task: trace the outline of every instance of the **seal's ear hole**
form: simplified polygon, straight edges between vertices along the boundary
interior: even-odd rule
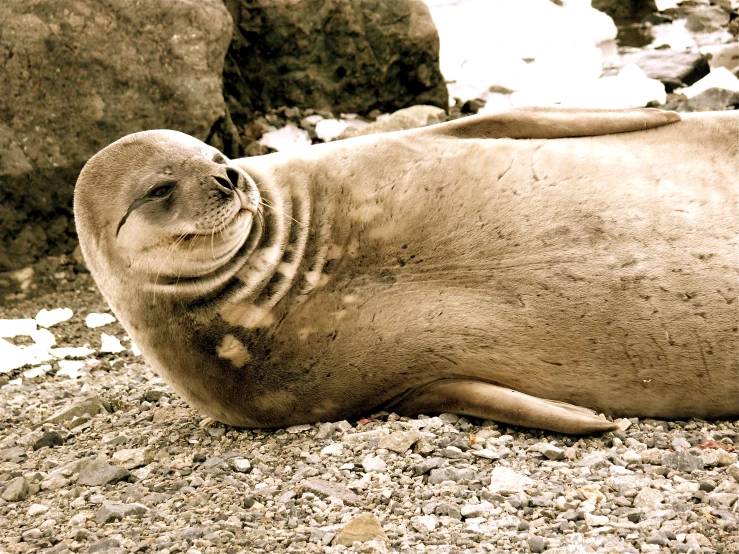
[[[239,174],[236,170],[232,169],[227,169],[226,172],[229,180],[233,186],[232,187],[233,189],[237,188],[239,179]]]

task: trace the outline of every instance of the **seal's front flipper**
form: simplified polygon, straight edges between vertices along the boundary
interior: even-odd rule
[[[602,433],[615,430],[617,425],[585,408],[561,402],[542,399],[499,386],[471,380],[441,380],[422,387],[403,398],[400,402],[390,407],[396,412],[405,415],[448,412],[488,419],[526,427],[538,428],[558,432],[572,434],[583,434]]]
[[[648,108],[622,109],[624,110],[563,108],[529,107],[515,109],[489,114],[458,119],[447,123],[423,128],[424,132],[461,139],[488,138],[547,139],[603,135],[652,129],[680,121],[680,115],[674,112]]]

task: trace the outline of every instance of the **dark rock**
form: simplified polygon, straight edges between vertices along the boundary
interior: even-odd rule
[[[154,403],[157,402],[168,393],[164,390],[160,389],[150,389],[145,392],[143,396],[143,400]]]
[[[205,462],[207,458],[206,457],[203,453],[195,453],[192,459],[194,464],[195,463],[201,463]]]
[[[612,17],[621,18],[631,18],[640,16],[650,12],[655,12],[657,9],[654,0],[592,0],[591,4],[593,8],[597,9],[606,13]]]
[[[671,92],[677,88],[691,85],[709,73],[710,69],[708,58],[700,53],[679,52],[669,49],[660,50],[639,50],[625,53],[614,62],[604,68],[604,75],[616,75],[625,65],[633,63],[642,69],[648,77],[662,82],[667,92]]]
[[[129,471],[122,467],[108,464],[98,460],[86,460],[80,465],[78,482],[80,485],[93,486],[102,486],[108,484],[113,484],[131,477]]]
[[[224,77],[232,117],[239,125],[251,110],[265,111],[282,106],[291,106],[348,113],[368,113],[374,109],[389,112],[415,104],[430,104],[446,109],[448,105],[448,92],[439,68],[439,37],[427,7],[422,0],[395,0],[391,2],[372,0],[303,0],[297,3],[280,0],[228,0],[226,4],[233,17],[237,32],[227,55]]]
[[[658,25],[672,22],[673,18],[668,15],[660,13],[652,13],[642,18],[642,23],[654,25]]]
[[[484,100],[476,99],[468,100],[462,105],[461,109],[461,113],[466,114],[477,114],[479,110],[484,107],[486,102]]]
[[[220,0],[193,2],[158,0],[134,3],[124,0],[59,0],[52,2],[29,2],[25,0],[6,0],[0,3],[0,80],[3,84],[0,104],[0,271],[27,266],[41,255],[71,253],[75,246],[72,207],[73,187],[81,166],[92,154],[123,135],[144,129],[173,128],[206,139],[215,121],[225,114],[221,79],[223,59],[231,37],[231,18]]]
[[[55,446],[60,446],[64,444],[64,439],[58,432],[54,431],[50,431],[44,433],[42,437],[35,442],[33,446],[33,450],[39,450],[40,448],[47,447],[53,448]]]
[[[739,93],[724,89],[714,87],[706,90],[691,98],[679,103],[674,109],[679,112],[719,111],[739,107]]]

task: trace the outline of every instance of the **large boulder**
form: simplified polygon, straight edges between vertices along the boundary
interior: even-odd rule
[[[593,8],[606,13],[612,17],[617,18],[631,18],[645,15],[649,13],[657,11],[655,0],[592,0],[591,4]]]
[[[669,49],[662,49],[658,50],[634,50],[623,54],[613,62],[606,62],[603,74],[607,76],[617,74],[628,64],[634,64],[641,68],[649,78],[661,81],[665,86],[666,92],[671,92],[677,88],[689,86],[705,76],[710,72],[709,59],[700,53],[682,52]]]
[[[0,169],[0,271],[17,268],[34,261],[39,255],[69,252],[75,236],[71,211],[73,188],[78,173],[85,161],[102,147],[131,132],[157,128],[177,129],[206,140],[215,122],[226,113],[222,92],[223,60],[232,35],[232,20],[221,0],[1,0],[0,5]]]
[[[291,106],[348,113],[367,113],[374,109],[389,112],[415,104],[428,104],[448,109],[448,93],[439,68],[439,38],[427,6],[420,0],[225,0],[234,21],[236,32],[227,56],[224,78],[231,114],[236,122],[247,119],[251,110],[264,111],[282,106]]]

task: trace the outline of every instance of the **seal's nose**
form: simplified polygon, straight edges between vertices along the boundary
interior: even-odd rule
[[[213,177],[218,184],[224,189],[230,192],[238,189],[239,177],[239,173],[235,170],[230,168],[226,170],[226,178],[222,176],[218,175],[214,175]]]

